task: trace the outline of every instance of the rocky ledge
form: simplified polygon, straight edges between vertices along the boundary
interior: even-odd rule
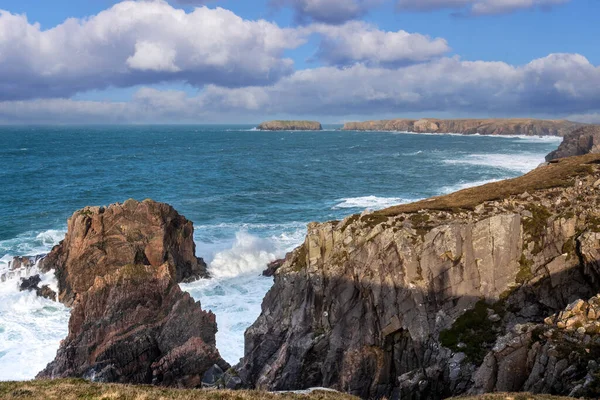
[[[279,121],[272,121],[264,122],[258,125],[257,129],[261,130],[276,131],[292,130],[307,131],[319,131],[323,129],[320,123],[315,121]]]
[[[226,370],[230,367],[220,356],[215,346],[216,323],[214,314],[202,310],[200,304],[179,288],[178,282],[199,277],[206,273],[206,265],[194,255],[193,225],[168,205],[148,200],[141,202],[129,200],[122,204],[115,204],[108,207],[88,207],[76,212],[68,221],[68,231],[64,241],[53,249],[43,263],[43,268],[55,268],[59,283],[59,300],[72,307],[68,337],[62,341],[56,357],[37,377],[46,378],[83,377],[94,381],[160,385],[183,387],[199,387],[206,372],[213,367]]]
[[[414,120],[410,119],[395,119],[387,120],[345,123],[342,130],[377,131],[395,131],[425,133],[449,133],[495,135],[525,135],[564,136],[585,124],[563,120],[510,119],[457,119],[453,120],[427,119]]]
[[[595,322],[564,322],[565,328],[547,317],[566,311],[577,299],[588,299],[600,292],[600,181],[600,155],[590,154],[561,160],[542,166],[519,178],[499,182],[377,212],[351,216],[342,221],[310,224],[304,244],[288,255],[274,274],[275,284],[264,299],[261,316],[245,333],[245,356],[238,368],[240,376],[251,387],[270,390],[299,389],[315,386],[329,387],[367,398],[437,399],[466,393],[531,391],[543,393],[585,395],[600,392],[600,377],[593,362],[599,338]],[[547,320],[566,333],[548,335]],[[568,323],[577,329],[567,332]]]

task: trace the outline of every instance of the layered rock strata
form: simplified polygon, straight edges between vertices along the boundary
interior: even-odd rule
[[[525,176],[378,212],[351,216],[342,221],[310,224],[304,244],[291,253],[275,274],[275,283],[263,302],[261,315],[245,333],[245,357],[238,367],[240,376],[250,386],[268,390],[299,389],[315,386],[329,387],[368,398],[436,399],[472,391],[517,391],[528,389],[539,392],[569,394],[579,383],[580,374],[560,376],[562,386],[526,384],[540,378],[535,356],[526,345],[515,353],[505,349],[507,335],[521,335],[530,328],[518,328],[523,324],[543,324],[544,319],[576,300],[589,298],[600,291],[600,213],[595,206],[600,204],[600,155],[585,155],[542,166]],[[553,354],[562,366],[571,355]]]
[[[585,124],[563,120],[510,119],[466,119],[442,120],[433,118],[416,120],[410,119],[400,119],[358,122],[351,122],[344,124],[342,130],[377,131],[395,131],[425,133],[450,133],[496,135],[525,135],[564,136]]]

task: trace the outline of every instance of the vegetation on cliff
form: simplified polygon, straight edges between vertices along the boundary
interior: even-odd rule
[[[322,127],[320,123],[316,121],[289,121],[278,120],[272,121],[264,122],[258,125],[257,129],[262,130],[276,131],[283,130],[315,131],[322,130]]]
[[[432,118],[419,120],[409,119],[400,119],[358,122],[350,122],[345,124],[342,129],[347,130],[380,131],[398,131],[424,133],[450,133],[496,135],[535,135],[564,136],[585,124],[563,120],[510,119],[466,119],[444,120]]]

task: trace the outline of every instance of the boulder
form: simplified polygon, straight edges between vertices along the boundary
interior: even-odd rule
[[[19,286],[19,290],[22,291],[29,290],[29,291],[38,289],[38,285],[41,281],[41,279],[39,275],[35,275],[27,278],[21,278],[21,282]]]
[[[66,305],[71,305],[78,294],[85,293],[93,284],[96,277],[105,275],[127,265],[150,265],[157,268],[166,263],[174,267],[174,278],[176,282],[186,282],[207,276],[206,265],[202,259],[196,257],[193,236],[194,231],[193,223],[176,212],[170,205],[149,200],[139,202],[131,199],[121,204],[117,203],[106,207],[87,207],[74,213],[68,221],[68,230],[64,240],[51,251],[40,263],[40,268],[43,272],[55,268],[59,288],[58,299]]]

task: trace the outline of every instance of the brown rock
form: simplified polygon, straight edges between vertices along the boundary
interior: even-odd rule
[[[145,265],[127,265],[95,277],[92,285],[86,292],[80,293],[72,311],[67,338],[62,342],[54,361],[38,374],[38,378],[82,377],[96,381],[141,384],[153,384],[183,387],[200,387],[202,375],[214,364],[226,366],[215,347],[216,324],[214,315],[203,311],[188,293],[182,292],[175,280],[175,268],[167,262],[159,266]]]
[[[96,277],[105,275],[127,265],[142,264],[158,267],[166,262],[175,267],[174,279],[178,282],[193,280],[207,275],[205,262],[195,256],[195,245],[193,239],[193,224],[167,204],[146,200],[142,202],[128,200],[122,204],[114,204],[108,207],[87,207],[74,213],[68,221],[68,231],[64,240],[56,246],[40,264],[43,271],[54,268],[59,282],[59,300],[67,305],[71,305],[78,294],[86,292],[92,285]]]

